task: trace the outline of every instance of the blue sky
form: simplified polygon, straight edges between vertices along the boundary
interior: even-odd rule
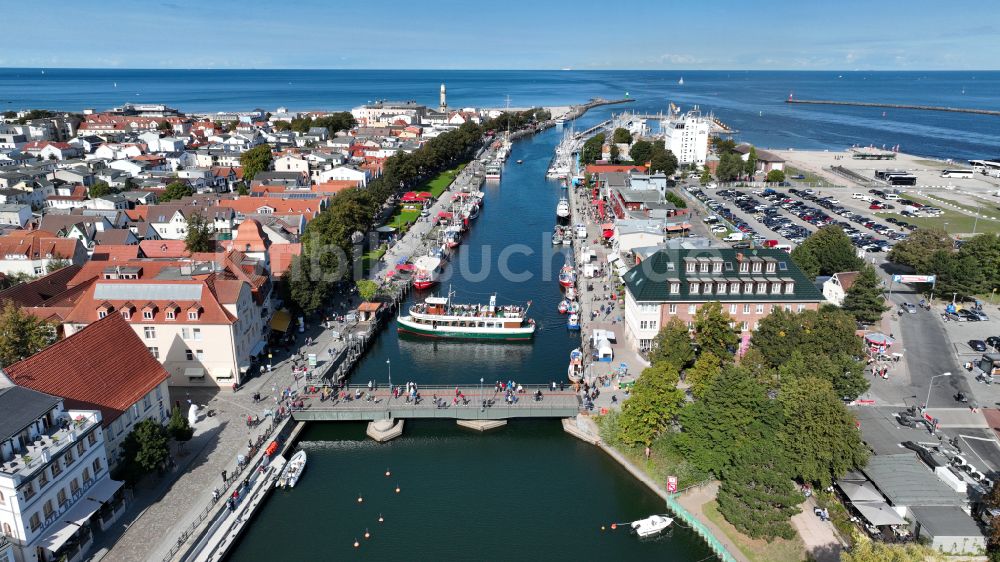
[[[999,69],[1000,61],[1000,2],[963,0],[941,1],[771,0],[714,1],[632,0],[625,2],[586,0],[378,0],[374,1],[310,0],[99,0],[32,0],[2,3],[3,23],[7,38],[0,52],[1,67],[237,68],[354,68],[581,69],[838,69]]]

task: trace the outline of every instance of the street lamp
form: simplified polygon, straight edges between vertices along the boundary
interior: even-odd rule
[[[483,397],[483,387],[484,379],[485,378],[481,377],[479,383],[480,381],[480,390],[479,399],[481,402],[481,412],[485,412],[485,400]]]
[[[931,377],[929,386],[928,391],[927,397],[924,403],[924,410],[926,411],[928,408],[931,391],[934,383],[934,379],[941,377],[951,376],[953,374],[950,372],[946,372],[941,374],[937,375]]]

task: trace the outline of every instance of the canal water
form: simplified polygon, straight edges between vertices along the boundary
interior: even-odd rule
[[[653,542],[640,541],[622,529],[611,531],[611,522],[626,522],[665,511],[664,502],[598,449],[563,433],[559,421],[517,420],[501,429],[482,434],[458,428],[452,421],[407,421],[402,438],[380,445],[365,437],[363,423],[312,423],[297,445],[308,452],[308,468],[294,490],[275,490],[231,555],[231,560],[256,561],[323,559],[410,560],[702,560],[712,553],[693,532],[680,526]],[[495,292],[500,304],[532,302],[530,313],[540,327],[532,344],[434,342],[397,336],[395,321],[386,328],[353,375],[352,381],[387,380],[391,368],[394,385],[407,381],[474,387],[481,377],[488,386],[499,379],[530,383],[564,380],[569,351],[578,345],[579,337],[566,332],[565,318],[555,310],[561,295],[555,276],[566,258],[562,251],[552,252],[550,236],[561,188],[544,178],[548,164],[563,131],[553,129],[516,143],[499,184],[487,184],[484,209],[447,269],[441,290],[453,289],[456,302],[484,302]],[[584,128],[608,117],[609,109],[589,113],[575,125]]]

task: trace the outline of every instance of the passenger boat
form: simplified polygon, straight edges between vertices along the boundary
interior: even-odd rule
[[[578,348],[577,348],[570,352],[570,359],[567,371],[567,375],[570,382],[574,383],[578,383],[582,381],[584,376],[583,357],[582,351]]]
[[[485,180],[501,180],[501,166],[497,163],[491,163],[486,166],[485,171]]]
[[[567,324],[567,329],[572,330],[580,330],[579,314],[573,312],[569,317]]]
[[[572,266],[568,264],[561,269],[558,277],[560,285],[567,288],[575,286],[576,281],[576,274]]]
[[[398,331],[424,337],[455,339],[473,339],[519,341],[532,339],[536,327],[534,321],[526,317],[530,304],[530,300],[526,306],[496,306],[496,295],[491,296],[489,304],[452,304],[450,292],[448,297],[427,297],[424,302],[412,305],[409,310],[409,315],[398,317]]]
[[[307,461],[305,450],[298,450],[285,465],[276,483],[277,487],[283,487],[294,488],[304,469]]]
[[[415,261],[414,287],[419,290],[423,290],[431,287],[437,283],[439,278],[442,261],[440,257],[430,256],[422,256]]]
[[[665,515],[653,515],[646,518],[635,521],[630,524],[631,528],[640,538],[644,538],[656,535],[669,527],[672,523],[673,519]]]
[[[556,212],[557,217],[564,218],[569,217],[570,213],[570,208],[568,200],[564,197],[559,200],[557,205]]]

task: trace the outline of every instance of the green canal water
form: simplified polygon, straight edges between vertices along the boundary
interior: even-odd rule
[[[692,531],[678,526],[655,541],[640,541],[623,529],[610,530],[611,522],[626,522],[665,511],[664,502],[598,449],[565,434],[558,421],[523,420],[484,434],[458,428],[452,421],[407,421],[403,437],[382,445],[364,437],[364,424],[312,424],[303,434],[298,446],[309,453],[306,471],[294,490],[276,490],[262,507],[229,558],[238,561],[311,560],[654,560],[701,561],[712,553]],[[546,169],[563,131],[553,129],[515,144],[499,185],[487,185],[484,209],[447,269],[442,291],[451,286],[457,302],[484,302],[496,291],[499,304],[533,302],[530,314],[539,325],[533,344],[435,342],[397,336],[395,322],[390,323],[353,374],[352,381],[387,380],[390,360],[394,384],[410,381],[471,387],[501,379],[532,384],[564,380],[569,352],[579,345],[579,336],[565,330],[565,318],[555,310],[561,296],[555,277],[569,250],[552,250],[550,240],[560,188],[545,178]],[[591,112],[575,124],[580,130],[607,118],[609,109]]]

